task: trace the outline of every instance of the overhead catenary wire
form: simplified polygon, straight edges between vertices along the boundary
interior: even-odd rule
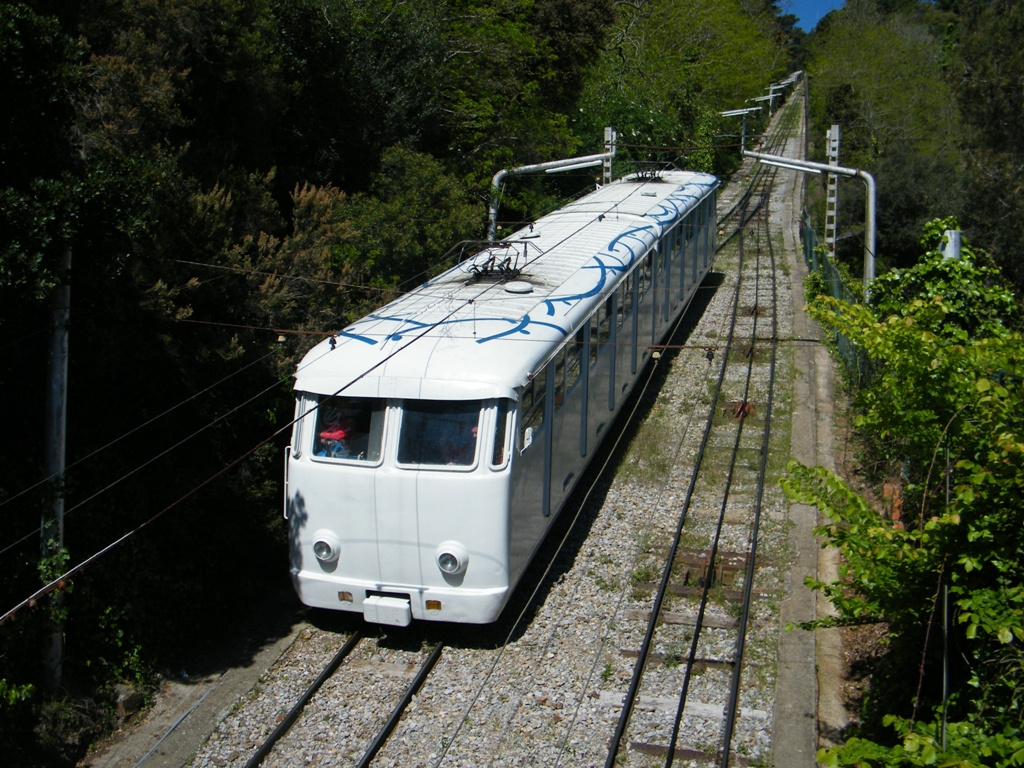
[[[25,608],[35,606],[40,599],[51,593],[64,587],[70,579],[135,535],[148,527],[259,450],[297,422],[318,409],[316,405],[286,423],[146,520],[56,577],[8,610],[0,616],[0,626]],[[425,327],[417,334],[376,363],[340,387],[332,396],[337,396],[402,351],[418,341],[466,306],[472,303],[472,299],[460,303],[443,318]],[[256,395],[204,427],[203,430],[217,423],[267,392],[279,386],[286,379],[279,379]],[[120,482],[178,447],[179,443],[152,458],[115,482]],[[71,508],[68,513],[82,506],[110,488],[111,484]],[[481,295],[493,289],[493,284],[483,287]],[[334,352],[333,348],[323,355]],[[196,436],[197,432],[185,439]]]
[[[74,461],[65,468],[65,473],[70,470],[108,449],[137,432],[167,416],[188,403],[222,385],[231,379],[279,352],[279,349],[273,349],[265,355],[249,363],[244,366],[149,419],[139,424],[135,427]],[[54,474],[43,478],[8,497],[0,500],[0,509],[10,503],[45,484],[58,479],[58,475]],[[7,548],[0,549],[0,554],[6,551]]]
[[[67,510],[65,515],[69,515],[73,512],[135,474],[216,424],[242,407],[248,404],[285,381],[287,379],[281,379],[241,405],[202,427],[182,440],[163,451],[152,456],[145,462]],[[148,421],[75,462],[67,468],[65,472],[145,427],[199,396],[207,392],[241,372],[278,352],[276,348],[266,355],[220,381]],[[599,213],[593,219],[583,223],[574,230],[555,243],[546,252],[539,254],[538,259],[581,231],[599,218],[603,214]],[[48,482],[55,480],[57,476],[51,476],[41,480],[16,494],[0,502],[1,507]],[[0,550],[0,556],[30,538],[40,533],[39,528],[35,528]],[[326,332],[310,332],[282,329],[272,329],[279,333],[308,333],[318,335],[332,335]],[[174,322],[191,322],[220,325],[228,327],[253,327],[184,319]],[[485,290],[481,295],[474,298],[473,302],[482,300]],[[228,270],[249,271],[231,267],[222,267]],[[452,313],[453,315],[461,307],[457,307]],[[635,189],[630,196],[636,193]],[[255,329],[260,330],[272,330],[270,329]],[[602,213],[607,215],[607,210]],[[445,297],[439,297],[440,301]],[[525,340],[529,342],[534,340]]]
[[[441,765],[465,725],[469,722],[471,712],[482,695],[487,684],[497,671],[497,667],[503,657],[505,649],[509,647],[512,638],[533,606],[535,598],[557,561],[559,556],[569,541],[574,530],[589,501],[590,496],[594,493],[626,434],[624,429],[617,436],[609,449],[601,466],[596,472],[590,485],[583,493],[583,497],[557,546],[542,574],[538,577],[534,589],[526,600],[522,609],[510,626],[509,631],[499,651],[458,722],[452,735],[448,738],[434,765],[437,768]],[[643,401],[643,396],[650,386],[658,367],[659,360],[656,356],[652,361],[647,377],[639,387],[638,392],[627,420],[632,422]],[[666,338],[672,338],[680,327],[687,313],[682,312],[675,322],[670,332],[666,334]],[[651,350],[660,348],[664,345],[652,345]],[[671,344],[664,347],[672,348]]]
[[[64,514],[65,518],[147,467],[159,460],[248,405],[260,397],[280,386],[287,379],[278,379],[270,386],[265,388],[247,400],[202,426],[185,437],[159,452],[152,455],[148,459],[72,506],[66,510]],[[0,550],[0,555],[29,539],[40,534],[40,530],[37,528]],[[117,440],[127,437],[131,433],[127,433]]]
[[[0,616],[0,625],[26,607],[32,606],[42,597],[64,586],[68,580],[131,537],[146,528],[244,460],[303,418],[317,410],[320,405],[315,405],[282,426],[222,468],[139,525],[51,581]],[[398,347],[382,359],[339,388],[332,396],[337,396],[412,344],[430,333],[464,308],[471,305],[495,288],[497,284],[491,284],[484,287],[475,298],[462,300],[441,319],[425,327],[405,344]],[[141,465],[68,510],[68,514],[82,506],[181,445],[181,441],[170,448],[152,457]],[[571,237],[602,218],[619,205],[621,200],[611,208],[588,219],[537,256],[534,261],[541,259]],[[282,379],[186,438],[186,441],[240,409],[260,396],[280,385]],[[627,198],[639,193],[639,186],[628,194]],[[451,300],[447,297],[438,297],[438,301]]]

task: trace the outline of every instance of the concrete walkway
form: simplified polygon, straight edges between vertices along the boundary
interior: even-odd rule
[[[845,720],[837,684],[842,668],[835,635],[825,632],[785,631],[786,625],[814,619],[830,605],[804,586],[804,578],[829,578],[833,568],[829,560],[831,553],[822,550],[812,531],[817,522],[817,509],[800,503],[789,507],[790,544],[795,557],[787,582],[789,598],[781,605],[781,619],[777,686],[771,763],[778,768],[809,768],[816,765],[815,755],[821,732],[835,732],[835,725]],[[799,234],[805,174],[781,168],[776,177],[777,187],[772,200],[773,218],[782,223],[784,248],[792,289],[793,313],[793,349],[796,374],[794,378],[791,458],[805,465],[835,469],[833,446],[833,424],[834,382],[832,361],[821,339],[821,330],[805,313],[804,279],[807,275]],[[801,130],[788,141],[785,156],[803,159],[806,127],[801,120]]]

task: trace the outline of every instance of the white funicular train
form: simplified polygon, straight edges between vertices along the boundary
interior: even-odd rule
[[[542,218],[316,345],[303,359],[296,372],[296,420],[286,459],[285,517],[289,520],[291,575],[301,601],[310,606],[364,613],[366,621],[405,626],[413,619],[476,623],[496,621],[530,560],[626,398],[651,352],[689,302],[710,266],[714,251],[717,178],[710,175],[672,170],[615,181]]]

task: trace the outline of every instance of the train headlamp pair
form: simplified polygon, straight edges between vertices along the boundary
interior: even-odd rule
[[[464,573],[468,565],[468,553],[465,547],[456,541],[447,541],[439,545],[436,551],[436,561],[439,568],[444,574],[454,576]],[[331,531],[322,529],[315,532],[312,548],[315,557],[324,564],[335,562],[340,556],[340,542],[337,536]]]

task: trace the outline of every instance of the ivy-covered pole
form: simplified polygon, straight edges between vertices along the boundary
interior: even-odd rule
[[[47,475],[50,479],[48,508],[44,507],[41,524],[42,577],[44,584],[50,580],[49,570],[53,561],[63,565],[64,533],[64,490],[63,485],[66,457],[66,423],[70,297],[71,248],[67,247],[63,252],[58,270],[59,283],[53,290],[51,301],[51,330],[49,360],[49,379],[46,402],[45,462]],[[49,690],[56,691],[61,685],[64,644],[63,639],[63,594],[59,589],[51,597],[51,612],[47,639],[43,645],[43,665],[46,685]]]

